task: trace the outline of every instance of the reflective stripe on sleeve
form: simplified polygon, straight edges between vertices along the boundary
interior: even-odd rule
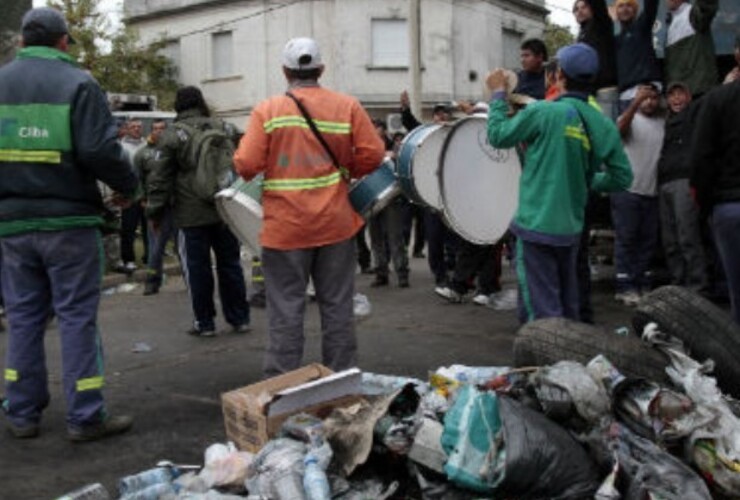
[[[269,179],[264,181],[263,188],[266,191],[281,191],[304,190],[322,188],[338,184],[341,180],[341,173],[338,171],[329,175],[315,178],[302,178],[280,179]]]
[[[588,136],[581,127],[573,126],[565,126],[565,136],[579,140],[580,140],[584,148],[588,151],[590,151],[591,147],[590,141]]]
[[[77,392],[80,392],[88,390],[92,390],[101,389],[104,384],[104,376],[97,376],[84,379],[81,379],[76,382],[76,388]]]

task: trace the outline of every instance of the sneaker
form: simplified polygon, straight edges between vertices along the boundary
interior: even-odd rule
[[[82,427],[68,427],[67,434],[69,440],[76,442],[84,442],[97,440],[126,432],[131,428],[133,421],[132,417],[123,415],[109,417],[100,424]]]
[[[639,303],[641,299],[639,292],[633,291],[619,292],[614,297],[616,301],[621,303],[626,306],[632,307],[636,307]]]
[[[378,275],[370,285],[371,287],[375,287],[386,286],[389,284],[389,280],[387,276],[382,276]]]
[[[452,303],[462,303],[462,295],[448,287],[437,287],[433,290],[437,295],[447,300]]]
[[[479,293],[474,296],[472,300],[474,304],[482,306],[488,306],[490,302],[489,296],[481,293]]]
[[[236,325],[232,325],[231,332],[232,333],[239,334],[243,334],[247,333],[251,331],[251,328],[249,323],[242,323],[244,324]]]
[[[142,295],[147,296],[157,294],[158,294],[159,290],[159,286],[155,283],[148,282],[145,284],[145,288]]]
[[[37,424],[29,424],[21,426],[8,422],[8,431],[14,438],[19,439],[26,439],[35,438],[39,436],[40,432],[40,426]]]
[[[216,337],[216,332],[214,328],[210,328],[202,329],[194,327],[187,331],[188,334],[193,336],[200,337]]]

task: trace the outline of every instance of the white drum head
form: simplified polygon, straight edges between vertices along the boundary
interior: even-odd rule
[[[440,190],[440,183],[438,175],[439,164],[445,141],[451,128],[445,124],[438,127],[430,127],[430,131],[420,142],[413,156],[411,172],[415,188],[420,198],[430,207],[437,210],[442,210],[442,200]]]
[[[462,119],[453,126],[449,134],[441,159],[440,183],[444,217],[449,226],[462,237],[475,244],[495,244],[505,233],[515,213],[518,203],[518,189],[521,167],[516,151],[512,149],[494,149],[487,141],[487,119],[483,114]]]
[[[262,228],[263,216],[263,207],[252,198],[233,188],[226,188],[219,192],[215,198],[217,208],[221,217],[235,235],[247,248],[252,256],[261,256],[261,247],[259,237]]]

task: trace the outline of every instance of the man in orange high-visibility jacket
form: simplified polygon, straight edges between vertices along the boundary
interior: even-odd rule
[[[318,46],[313,39],[297,38],[288,41],[283,54],[283,71],[289,84],[289,90],[304,106],[338,162],[338,167],[311,130],[295,102],[286,95],[275,96],[259,104],[252,113],[246,131],[234,156],[237,172],[247,180],[264,171],[263,202],[264,221],[261,238],[269,327],[269,341],[264,366],[264,376],[269,377],[298,368],[303,358],[305,293],[309,277],[313,280],[320,309],[322,329],[322,362],[335,371],[356,366],[357,344],[354,331],[353,308],[355,257],[353,237],[363,224],[361,217],[353,210],[348,198],[348,177],[359,178],[372,172],[383,160],[384,148],[369,117],[356,99],[319,87],[318,80],[324,68]]]

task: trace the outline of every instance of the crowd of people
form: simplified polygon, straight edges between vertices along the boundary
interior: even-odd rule
[[[294,38],[285,45],[281,65],[289,91],[255,105],[243,136],[212,114],[201,91],[192,85],[176,91],[174,123],[156,121],[146,139],[137,120],[117,128],[100,87],[67,53],[71,39],[64,16],[52,8],[31,9],[22,20],[22,47],[15,61],[0,69],[0,103],[17,133],[0,137],[0,241],[3,297],[10,328],[5,368],[5,412],[11,433],[17,438],[34,438],[49,398],[42,338],[51,312],[57,317],[62,342],[68,437],[75,441],[94,440],[128,430],[131,417],[110,415],[105,409],[97,314],[105,246],[113,270],[131,273],[136,267],[133,241],[141,223],[147,273],[145,295],[156,295],[162,283],[162,264],[169,240],[175,239],[194,318],[190,334],[205,338],[216,335],[215,284],[229,331],[242,334],[250,330],[250,305],[240,258],[240,243],[216,211],[211,193],[202,194],[203,148],[229,152],[228,163],[243,180],[263,179],[261,257],[254,265],[263,277],[269,336],[263,369],[266,378],[300,367],[303,358],[306,291],[312,285],[321,315],[322,362],[335,371],[355,366],[358,357],[352,310],[356,269],[375,274],[374,287],[390,286],[391,266],[399,288],[410,287],[409,257],[427,257],[437,296],[458,304],[473,289],[472,302],[483,305],[500,289],[501,259],[506,251],[514,256],[521,322],[556,316],[592,322],[588,246],[593,207],[608,194],[615,233],[616,299],[632,306],[651,288],[652,257],[661,249],[673,282],[706,293],[724,275],[734,317],[740,322],[740,180],[737,115],[740,72],[736,67],[720,85],[709,29],[718,0],[667,0],[669,14],[664,65],[660,67],[651,41],[658,0],[645,0],[642,13],[636,0],[616,0],[617,36],[603,0],[576,0],[573,13],[581,27],[577,43],[561,48],[551,61],[541,39],[524,41],[516,88],[506,70],[496,69],[486,77],[490,103],[464,103],[456,111],[441,103],[433,108],[434,122],[449,122],[455,113],[488,113],[488,140],[494,148],[516,148],[522,165],[518,207],[507,234],[498,245],[477,245],[464,240],[448,227],[439,213],[399,197],[366,222],[348,201],[350,182],[373,172],[384,159],[396,160],[403,134],[388,135],[383,121],[373,121],[358,100],[319,85],[324,68],[318,44],[310,38]],[[399,102],[404,126],[409,132],[420,125],[403,91]],[[120,219],[119,243],[104,244],[100,229]],[[740,37],[734,54],[740,65]],[[368,249],[364,228],[367,223],[371,244]]]

